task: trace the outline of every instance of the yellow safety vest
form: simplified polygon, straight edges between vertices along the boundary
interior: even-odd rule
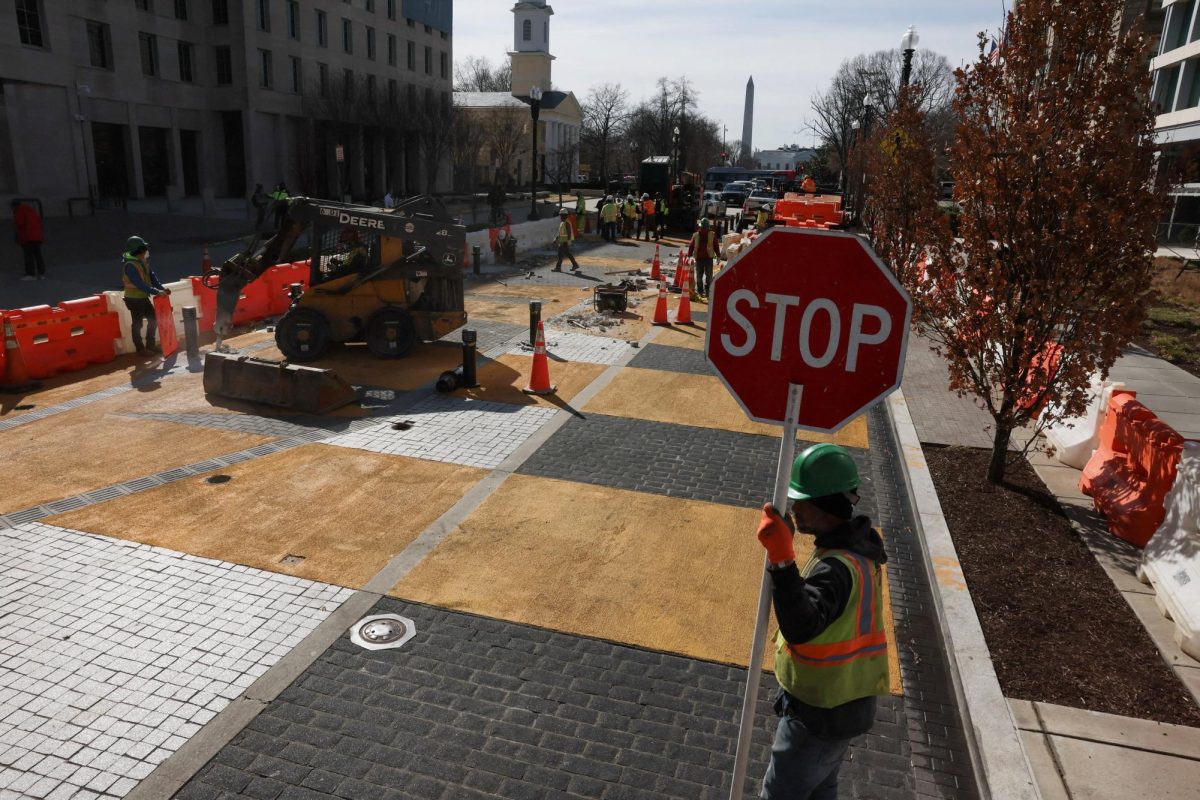
[[[130,254],[124,254],[122,268],[122,280],[124,291],[124,297],[132,299],[143,299],[149,297],[148,293],[137,287],[129,278],[125,270],[126,265],[134,265],[139,275],[147,286],[152,285],[149,268],[141,260]]]
[[[559,227],[557,236],[555,241],[557,245],[568,244],[573,241],[573,237],[571,227],[568,221],[561,221]]]

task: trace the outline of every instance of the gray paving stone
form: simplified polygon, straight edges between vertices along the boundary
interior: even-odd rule
[[[694,349],[655,344],[652,343],[643,347],[636,357],[630,362],[629,366],[640,368],[704,375],[714,375],[713,371],[706,360],[703,351]]]
[[[759,506],[770,496],[779,448],[778,438],[595,414],[567,421],[520,469],[520,473],[739,506]],[[864,497],[870,497],[870,472],[866,468],[865,451],[851,451],[860,462]]]

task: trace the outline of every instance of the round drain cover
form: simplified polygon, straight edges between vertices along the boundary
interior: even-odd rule
[[[366,649],[379,649],[398,648],[415,636],[415,623],[411,620],[398,615],[387,614],[370,616],[362,619],[351,628],[351,641]]]
[[[231,476],[223,474],[211,475],[205,481],[210,484],[222,484],[231,480]]]

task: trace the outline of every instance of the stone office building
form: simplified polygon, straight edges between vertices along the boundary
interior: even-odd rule
[[[374,200],[391,188],[405,194],[429,190],[430,171],[421,167],[420,141],[407,110],[417,103],[449,105],[452,82],[452,0],[11,0],[0,11],[0,202],[0,213],[8,213],[8,197],[38,197],[49,214],[63,214],[72,199],[114,203],[133,198],[166,197],[169,207],[184,196],[245,197],[259,182],[268,189],[283,180],[293,193]],[[447,169],[436,174],[434,190],[448,186]]]

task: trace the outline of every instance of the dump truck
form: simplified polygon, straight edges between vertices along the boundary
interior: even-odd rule
[[[213,330],[220,339],[230,335],[233,316],[242,289],[276,264],[284,261],[301,234],[310,229],[310,272],[308,289],[293,288],[292,304],[275,328],[276,345],[291,362],[306,362],[321,358],[333,343],[364,341],[372,354],[381,358],[404,357],[418,341],[436,340],[466,324],[462,263],[465,249],[465,227],[456,223],[437,199],[422,195],[389,210],[307,198],[291,199],[285,221],[279,232],[254,252],[248,250],[232,257],[203,280],[218,293]]]

